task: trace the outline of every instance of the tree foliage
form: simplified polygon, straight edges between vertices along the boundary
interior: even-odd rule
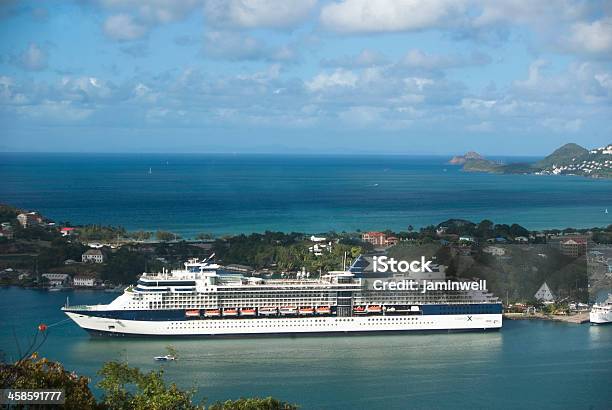
[[[102,409],[103,407],[98,404],[89,388],[89,379],[66,370],[60,363],[51,361],[44,358],[38,358],[36,354],[12,364],[0,363],[0,385],[3,388],[22,389],[64,389],[66,401],[63,408],[70,410]]]
[[[106,363],[98,373],[103,378],[97,385],[104,391],[103,404],[110,409],[160,410],[171,409],[181,410],[198,409],[204,409],[201,405],[192,403],[193,392],[180,390],[174,383],[166,384],[163,378],[163,370],[151,371],[145,374],[137,368],[129,367],[125,362],[112,361]]]
[[[266,398],[241,398],[237,400],[230,400],[215,403],[209,407],[209,410],[297,410],[299,406],[280,401],[272,397],[268,397]]]

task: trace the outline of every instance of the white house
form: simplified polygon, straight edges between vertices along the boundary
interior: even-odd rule
[[[73,279],[73,283],[75,287],[91,287],[95,286],[95,277],[91,276],[90,276],[78,275],[80,276],[75,276]]]
[[[538,301],[545,302],[553,302],[555,299],[554,295],[549,287],[546,282],[544,282],[534,296]]]
[[[91,249],[82,254],[82,262],[87,263],[103,263],[104,261],[104,256],[103,252],[99,249]]]
[[[310,241],[315,242],[325,242],[326,240],[326,238],[324,237],[318,237],[314,235],[313,234],[310,238]]]
[[[51,273],[44,273],[46,274],[42,274],[42,277],[46,278],[50,287],[57,287],[64,286],[69,284],[69,275],[67,274]]]
[[[483,252],[490,254],[494,256],[504,256],[506,252],[504,248],[495,246],[488,246],[483,249]]]

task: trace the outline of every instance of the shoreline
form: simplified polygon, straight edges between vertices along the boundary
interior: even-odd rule
[[[584,324],[590,322],[589,316],[589,312],[582,312],[572,315],[547,315],[539,312],[537,313],[528,315],[523,313],[503,313],[503,319],[512,320],[539,320],[559,322],[574,324]]]

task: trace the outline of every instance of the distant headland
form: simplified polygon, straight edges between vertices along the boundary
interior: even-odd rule
[[[506,164],[488,159],[476,152],[471,151],[463,155],[453,157],[448,163],[452,165],[463,165],[462,170],[468,172],[483,172],[503,174],[528,174],[551,175],[576,175],[594,178],[612,178],[612,144],[590,150],[574,143],[567,143],[543,159],[534,163],[514,163]]]

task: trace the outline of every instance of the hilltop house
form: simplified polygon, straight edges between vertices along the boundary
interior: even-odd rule
[[[382,246],[391,246],[397,244],[398,238],[393,236],[389,236],[382,232],[378,232],[373,231],[362,234],[362,239],[364,242],[368,242],[375,246],[381,247]]]
[[[105,258],[103,252],[99,249],[91,249],[82,254],[82,262],[87,263],[103,263]]]
[[[25,228],[42,224],[43,220],[43,219],[38,213],[34,212],[31,212],[27,213],[22,213],[18,215],[17,214],[17,219],[21,226]]]
[[[583,237],[577,237],[561,241],[559,245],[561,253],[567,256],[573,257],[577,257],[585,254],[587,249],[587,239]]]

